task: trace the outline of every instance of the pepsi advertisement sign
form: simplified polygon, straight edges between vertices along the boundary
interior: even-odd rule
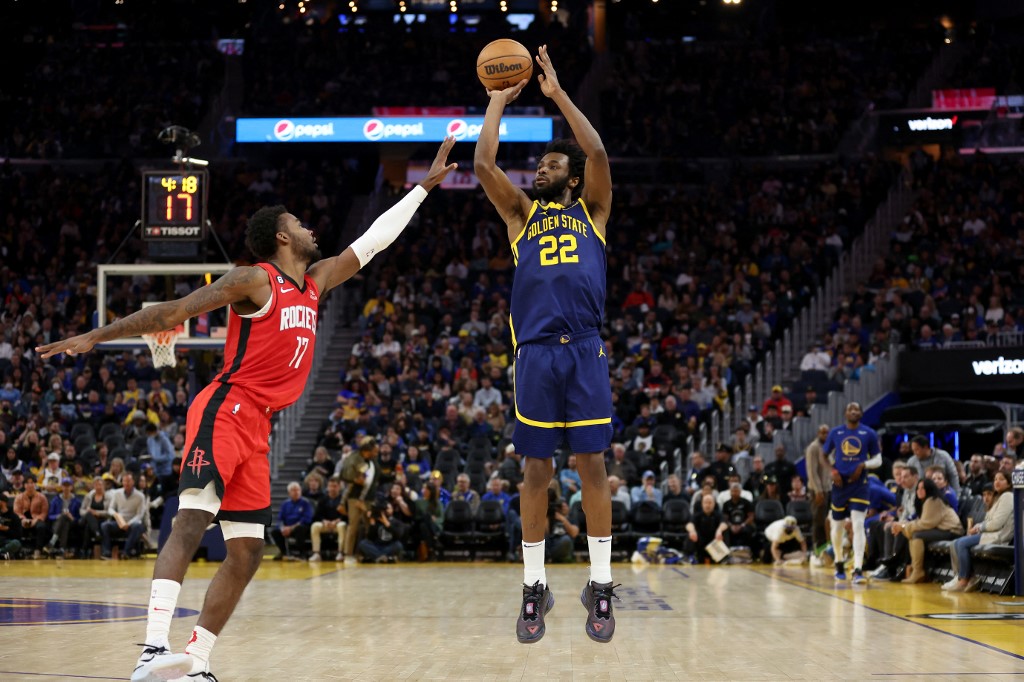
[[[449,135],[460,141],[476,141],[482,128],[484,117],[448,116],[399,117],[381,116],[376,117],[298,118],[288,119],[258,118],[239,118],[236,122],[236,142],[243,143],[267,142],[276,143],[323,142],[340,143],[365,142],[439,142]],[[549,142],[553,136],[553,119],[549,117],[509,117],[502,118],[498,137],[504,142]]]

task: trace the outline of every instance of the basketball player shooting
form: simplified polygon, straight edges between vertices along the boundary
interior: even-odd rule
[[[613,197],[609,159],[597,132],[561,87],[545,45],[535,59],[543,73],[537,76],[543,94],[553,100],[569,124],[579,145],[567,140],[552,140],[538,164],[533,185],[535,201],[514,185],[496,164],[500,120],[505,107],[523,91],[526,79],[507,89],[487,91],[490,99],[474,158],[474,169],[486,193],[505,222],[516,266],[511,299],[511,322],[515,355],[514,394],[516,421],[513,442],[517,451],[525,456],[524,485],[521,495],[522,547],[524,566],[523,602],[515,630],[520,643],[538,642],[545,633],[544,617],[555,603],[545,573],[545,525],[553,453],[565,439],[576,455],[582,483],[582,501],[587,520],[591,576],[580,597],[587,612],[585,631],[594,642],[611,642],[615,624],[611,601],[614,596],[611,572],[611,502],[603,453],[610,447],[612,406],[607,355],[599,334],[606,297],[606,227]]]
[[[131,681],[186,680],[193,682],[215,680],[208,665],[212,647],[262,560],[266,525],[271,525],[269,447],[272,414],[292,404],[301,394],[307,381],[314,348],[320,297],[354,275],[401,234],[424,198],[458,165],[446,163],[455,138],[445,138],[423,182],[382,215],[340,255],[322,260],[314,235],[281,205],[261,208],[249,219],[245,242],[260,262],[252,266],[236,267],[211,284],[180,299],[147,307],[111,324],[71,338],[35,348],[45,359],[63,353],[74,356],[89,351],[99,342],[172,328],[199,314],[230,305],[230,321],[223,368],[210,385],[198,394],[188,410],[179,491],[179,510],[171,533],[156,562],[148,612],[146,640]],[[201,613],[183,654],[172,654],[167,636],[183,578],[207,528],[215,517],[219,520],[228,553],[209,586]]]

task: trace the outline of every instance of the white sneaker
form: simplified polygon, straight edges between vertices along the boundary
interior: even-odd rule
[[[954,577],[945,583],[942,583],[941,590],[948,591],[958,591],[959,582],[959,578],[954,575]]]
[[[174,679],[190,679],[186,675],[191,671],[194,659],[187,654],[174,654],[163,648],[146,647],[131,677],[132,682],[161,682]],[[150,660],[142,661],[148,654]]]
[[[344,559],[344,564],[353,566],[359,564],[355,556],[346,556]]]
[[[217,678],[210,672],[207,664],[204,670],[188,674],[184,676],[172,679],[168,682],[218,682]]]
[[[314,552],[309,556],[308,561],[311,562],[319,562],[321,559],[320,555],[318,552]]]
[[[338,552],[335,557],[335,562],[340,562],[344,561],[345,556],[343,552]]]

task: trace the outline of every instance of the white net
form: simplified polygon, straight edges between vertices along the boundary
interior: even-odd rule
[[[183,333],[183,329],[176,329],[174,330],[163,331],[150,334],[143,334],[142,337],[149,348],[153,357],[153,366],[157,368],[164,367],[174,367],[176,363],[174,350],[176,341],[179,335]]]

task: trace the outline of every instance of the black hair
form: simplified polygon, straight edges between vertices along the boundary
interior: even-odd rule
[[[915,487],[915,496],[914,501],[917,518],[920,518],[922,513],[924,504],[926,500],[933,497],[940,500],[945,504],[949,505],[949,503],[939,491],[938,486],[929,478],[925,477],[920,479]],[[916,497],[916,488],[923,485],[925,489],[925,499],[923,500]]]
[[[930,447],[930,443],[928,438],[924,435],[916,435],[911,439],[911,443],[925,448]]]
[[[287,209],[282,205],[266,206],[258,210],[249,218],[246,233],[246,245],[255,257],[260,260],[269,260],[277,251],[276,235],[279,230],[278,221],[281,215],[287,213]]]
[[[577,200],[581,195],[584,187],[585,175],[585,168],[587,157],[585,153],[579,145],[569,139],[555,139],[548,143],[544,151],[544,155],[551,153],[565,154],[569,161],[569,178],[576,177],[580,180],[572,190],[572,200]]]

